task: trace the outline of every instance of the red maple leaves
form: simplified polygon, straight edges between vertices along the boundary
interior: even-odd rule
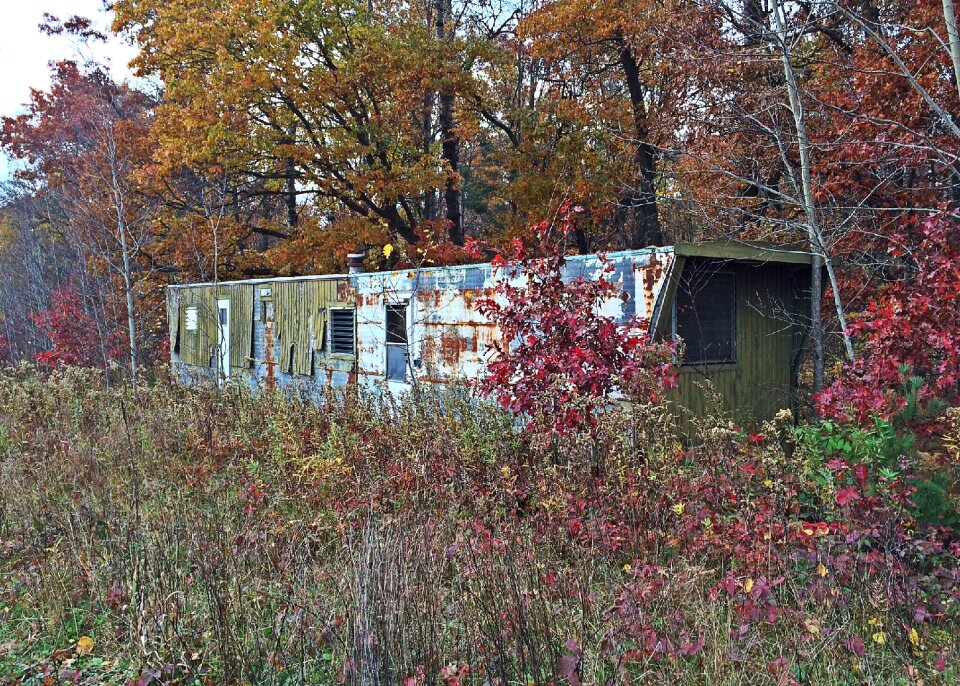
[[[923,381],[917,391],[917,400],[922,403],[938,400],[951,404],[960,403],[960,226],[960,215],[953,212],[937,214],[923,223],[921,241],[912,251],[905,248],[906,241],[901,237],[892,242],[891,254],[903,263],[901,278],[887,286],[850,327],[851,333],[859,339],[861,357],[847,368],[839,379],[816,398],[820,408],[825,415],[863,422],[872,416],[892,417],[908,402],[903,392],[905,377],[910,376]]]
[[[107,332],[100,331],[94,319],[85,309],[79,291],[69,286],[53,292],[51,308],[31,315],[34,322],[50,340],[48,349],[36,355],[36,359],[40,364],[53,367],[64,364],[92,367],[101,367],[106,363],[123,355],[123,335],[117,331]]]
[[[476,308],[500,328],[504,343],[478,386],[482,396],[494,396],[501,406],[532,421],[527,427],[563,434],[582,428],[596,430],[601,413],[620,397],[656,403],[662,390],[674,384],[673,343],[653,341],[646,321],[636,318],[624,322],[603,313],[604,305],[622,296],[621,285],[608,279],[614,267],[603,254],[597,254],[602,275],[594,280],[582,277],[565,281],[563,241],[574,230],[574,216],[579,209],[566,204],[562,209],[559,228],[545,221],[532,227],[544,256],[533,260],[519,241],[512,242],[513,254],[506,258],[499,253],[491,262],[498,280],[492,297],[477,301]]]

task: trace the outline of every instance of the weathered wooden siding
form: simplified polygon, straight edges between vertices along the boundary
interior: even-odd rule
[[[275,334],[280,344],[280,372],[302,376],[309,376],[313,373],[314,352],[325,351],[325,338],[327,330],[328,308],[333,305],[341,304],[336,290],[344,282],[338,278],[321,281],[279,281],[273,284],[274,313],[276,324]],[[353,306],[352,302],[343,304]]]
[[[724,266],[725,271],[732,270],[736,276],[736,362],[727,364],[684,365],[680,367],[675,400],[688,415],[703,417],[718,408],[736,422],[748,423],[773,417],[778,410],[791,407],[792,365],[799,339],[799,325],[791,313],[798,309],[798,291],[805,286],[805,271],[791,266],[762,264],[755,265],[740,263]],[[716,408],[702,383],[708,379],[719,398],[720,407]]]
[[[215,285],[168,290],[168,313],[171,322],[176,321],[176,328],[171,324],[171,349],[175,351],[179,337],[179,362],[193,366],[210,367],[218,340],[218,322],[217,299],[226,299],[230,300],[230,364],[232,368],[249,368],[251,363],[253,319],[253,286],[242,284]],[[188,307],[196,307],[198,314],[197,331],[188,331],[186,325],[186,311]]]

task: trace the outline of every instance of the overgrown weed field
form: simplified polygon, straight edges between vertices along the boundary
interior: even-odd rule
[[[916,484],[877,462],[891,439],[881,431],[842,435],[830,427],[798,431],[787,416],[750,433],[722,421],[703,422],[690,442],[678,443],[664,410],[645,408],[611,414],[596,436],[547,441],[519,430],[511,417],[463,392],[420,391],[399,402],[351,392],[308,403],[292,392],[179,387],[165,382],[107,387],[96,373],[66,368],[45,375],[23,366],[0,371],[0,684],[493,684],[950,684],[958,681],[958,549],[943,507],[924,521],[913,498]]]

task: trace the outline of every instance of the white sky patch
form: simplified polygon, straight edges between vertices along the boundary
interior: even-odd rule
[[[46,90],[50,84],[49,63],[65,59],[75,59],[81,63],[91,58],[106,65],[115,78],[125,81],[133,77],[128,65],[136,54],[136,48],[108,31],[113,15],[103,10],[103,0],[3,0],[0,4],[3,11],[3,19],[0,23],[0,116],[12,116],[22,113],[30,97],[31,88]],[[79,47],[72,36],[45,36],[38,31],[45,11],[64,20],[77,15],[91,18],[98,30],[109,35],[107,44],[98,42]],[[0,152],[0,182],[9,178],[11,161]]]

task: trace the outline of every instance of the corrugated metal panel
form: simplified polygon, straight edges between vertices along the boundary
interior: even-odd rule
[[[179,327],[181,331],[180,350],[180,361],[188,365],[209,367],[217,340],[217,318],[216,305],[212,287],[197,287],[182,290],[179,305]],[[195,330],[188,329],[186,318],[188,308],[197,308],[197,325]]]
[[[180,331],[180,301],[181,291],[174,289],[167,289],[167,318],[169,325],[169,346],[171,353],[176,350]]]
[[[231,298],[231,365],[244,367],[253,342],[262,359],[252,375],[273,378],[272,353],[275,336],[280,364],[276,372],[277,383],[288,383],[317,369],[316,383],[378,382],[386,379],[386,305],[407,303],[409,372],[417,381],[441,383],[482,376],[492,347],[502,343],[499,331],[475,310],[476,299],[492,296],[496,278],[489,264],[338,276],[256,280],[221,285],[216,293],[211,285],[172,287],[168,296],[172,353],[179,339],[179,361],[208,368],[216,346],[216,294]],[[620,318],[638,316],[649,320],[659,335],[670,336],[674,293],[683,272],[692,262],[721,261],[737,271],[737,363],[683,369],[676,398],[696,415],[705,414],[707,400],[696,382],[707,376],[714,381],[725,409],[745,417],[765,417],[788,404],[797,326],[790,326],[772,309],[774,301],[785,303],[794,299],[791,276],[805,274],[801,257],[763,250],[747,253],[727,247],[700,246],[675,250],[669,247],[607,254],[615,269],[604,277],[620,284],[627,297],[613,298],[602,306],[605,314]],[[330,307],[355,307],[356,356],[332,354],[325,338]],[[272,285],[274,320],[256,323],[256,341],[246,338],[253,329],[254,284]],[[564,279],[600,277],[602,264],[595,255],[569,257],[564,270]],[[184,318],[186,306],[198,307],[198,331],[186,333]],[[513,282],[522,286],[522,273]],[[390,386],[402,391],[403,383]]]
[[[253,285],[232,284],[227,286],[219,286],[217,294],[217,298],[224,298],[230,300],[230,363],[232,368],[250,368],[252,360],[253,299]]]
[[[489,265],[470,265],[443,269],[413,270],[355,275],[350,278],[358,292],[357,329],[358,351],[357,372],[364,379],[375,381],[386,379],[386,309],[388,305],[404,302],[409,304],[409,374],[422,381],[439,382],[477,378],[482,374],[493,349],[501,343],[499,330],[475,310],[475,300],[492,296],[497,279],[509,278],[503,271],[495,274]],[[601,307],[604,314],[620,319],[636,316],[651,320],[664,295],[674,257],[670,247],[607,255],[615,269],[604,277],[620,284],[627,297],[613,297]],[[596,255],[569,258],[564,267],[564,280],[579,278],[596,279],[603,273],[603,263]],[[525,276],[519,274],[512,281],[521,286]]]

